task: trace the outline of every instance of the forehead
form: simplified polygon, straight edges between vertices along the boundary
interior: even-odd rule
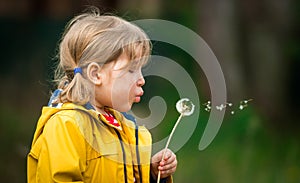
[[[135,43],[127,46],[123,49],[123,53],[121,54],[125,54],[128,58],[129,62],[127,63],[132,66],[137,66],[135,67],[143,66],[148,62],[149,58],[150,50],[148,46],[150,45],[145,45],[145,42],[138,42],[140,43]]]
[[[113,69],[113,70],[117,70],[130,69],[141,67],[143,66],[143,62],[138,58],[134,59],[130,59],[130,57],[126,54],[128,53],[123,52],[112,62],[107,63],[106,65],[111,65]]]

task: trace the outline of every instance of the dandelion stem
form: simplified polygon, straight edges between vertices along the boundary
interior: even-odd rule
[[[180,121],[183,116],[183,113],[181,113],[176,122],[167,141],[166,145],[164,149],[163,154],[161,161],[165,158],[165,155],[170,142],[172,137],[174,133],[176,128],[178,125]],[[158,174],[157,183],[161,182],[160,181],[161,171],[159,171]]]

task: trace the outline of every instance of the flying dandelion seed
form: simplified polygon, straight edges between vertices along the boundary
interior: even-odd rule
[[[227,108],[232,108],[234,106],[233,103],[229,102],[228,103],[222,104],[215,106],[216,110],[221,111]],[[250,99],[246,100],[243,100],[239,102],[238,110],[239,108],[239,110],[243,110],[247,107],[248,107],[249,102],[253,100],[254,99]],[[205,106],[204,109],[205,111],[210,112],[212,108],[211,103],[211,101],[206,101],[208,102],[201,104]],[[230,110],[232,111],[230,112],[232,115],[236,113],[235,112],[234,110]]]

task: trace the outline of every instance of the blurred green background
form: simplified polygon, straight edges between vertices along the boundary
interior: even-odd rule
[[[250,98],[254,99],[246,109],[236,111],[235,115],[227,113],[221,128],[213,142],[203,151],[198,151],[198,144],[207,122],[209,113],[205,111],[202,106],[197,127],[188,142],[176,153],[179,162],[176,174],[174,176],[175,182],[226,183],[300,183],[300,142],[299,135],[300,125],[299,108],[300,96],[300,0],[280,0],[276,1],[266,0],[188,0],[184,1],[174,0],[105,0],[101,1],[91,0],[0,0],[0,49],[1,53],[0,128],[0,168],[1,182],[26,182],[26,156],[29,150],[36,123],[41,111],[41,107],[47,103],[52,86],[53,73],[57,44],[67,21],[90,5],[98,6],[103,12],[110,12],[123,17],[128,20],[147,18],[163,19],[173,21],[185,26],[198,33],[209,45],[217,57],[223,70],[226,81],[229,101],[237,104],[242,100]],[[188,55],[174,46],[161,43],[154,43],[154,54],[166,56],[176,61],[189,72],[197,86],[201,102],[210,100],[210,93],[206,78],[202,71]],[[166,81],[148,77],[144,88],[146,93],[140,106],[146,108],[145,116],[148,114],[147,107],[148,101],[152,96],[159,95],[163,97],[169,106],[173,106],[178,97],[172,86]],[[162,124],[151,130],[154,141],[168,134],[178,114],[174,110],[169,112]]]

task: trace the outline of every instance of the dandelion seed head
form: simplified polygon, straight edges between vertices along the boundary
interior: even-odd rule
[[[176,108],[178,112],[185,116],[189,116],[189,115],[193,114],[195,106],[192,102],[192,101],[187,98],[182,98],[184,99],[180,99],[176,104]]]

